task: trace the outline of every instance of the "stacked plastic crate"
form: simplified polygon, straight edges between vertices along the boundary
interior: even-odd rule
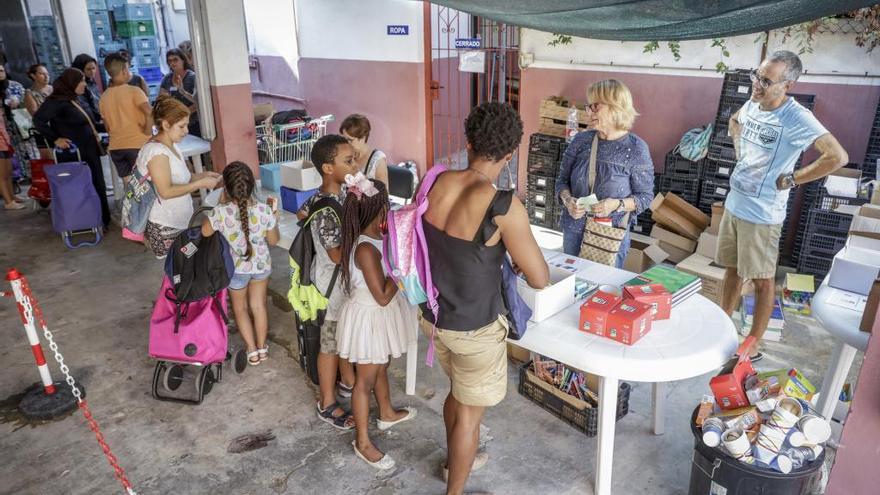
[[[694,162],[685,158],[671,150],[665,157],[664,169],[662,173],[655,175],[655,192],[672,192],[694,206],[699,205],[701,172],[703,165],[703,160]]]
[[[125,44],[131,56],[131,63],[133,70],[144,78],[149,88],[151,100],[157,96],[162,78],[159,45],[156,35],[156,25],[152,4],[128,1],[124,3],[114,2],[113,10],[116,34]]]
[[[528,160],[527,195],[526,206],[532,224],[559,230],[559,225],[563,207],[555,195],[555,184],[561,160],[567,146],[564,138],[538,133],[530,135]]]
[[[61,74],[65,67],[65,63],[55,19],[53,16],[32,16],[29,19],[35,51],[38,61],[46,66],[51,80]]]
[[[878,105],[872,126],[862,170],[862,178],[877,179],[877,173],[878,161],[880,161],[880,102]]]

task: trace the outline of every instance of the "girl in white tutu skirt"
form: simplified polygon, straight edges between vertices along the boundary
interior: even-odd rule
[[[356,380],[352,396],[352,407],[356,428],[356,440],[351,443],[357,456],[377,469],[392,469],[395,465],[393,458],[378,449],[370,439],[368,430],[370,394],[374,394],[379,407],[378,428],[384,430],[416,416],[415,408],[396,409],[392,406],[387,371],[390,356],[396,358],[405,353],[408,345],[416,336],[417,326],[416,311],[398,291],[397,285],[385,275],[382,266],[382,230],[389,204],[387,191],[383,183],[366,178],[362,173],[347,177],[348,193],[343,206],[342,229],[342,262],[341,269],[343,286],[348,296],[339,316],[336,339],[340,358],[348,360],[356,365]]]

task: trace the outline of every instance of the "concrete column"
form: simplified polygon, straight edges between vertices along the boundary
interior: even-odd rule
[[[243,0],[190,0],[190,15],[197,15],[191,22],[200,22],[203,29],[201,42],[205,48],[203,52],[206,57],[208,72],[216,137],[212,142],[211,155],[215,170],[220,170],[232,161],[239,160],[247,164],[258,174],[258,160],[255,137],[245,18]],[[197,42],[195,35],[192,42]]]

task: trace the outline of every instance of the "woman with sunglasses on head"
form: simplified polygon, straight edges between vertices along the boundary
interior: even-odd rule
[[[172,72],[164,76],[160,84],[160,94],[171,96],[185,105],[191,112],[189,127],[189,134],[201,137],[198,113],[198,102],[196,96],[196,76],[186,55],[178,47],[166,51],[166,61]]]
[[[653,197],[654,181],[654,167],[647,144],[630,130],[638,113],[634,110],[630,91],[622,82],[611,79],[592,84],[588,90],[590,129],[577,134],[568,146],[561,162],[555,190],[556,195],[565,207],[562,215],[563,249],[566,254],[577,256],[580,252],[588,213],[598,219],[610,219],[614,227],[627,230],[617,254],[615,265],[622,268],[629,246],[629,228],[635,221],[635,216],[648,208]],[[599,201],[586,209],[578,205],[578,199],[594,194]],[[596,145],[594,185],[590,184],[590,166],[592,147]]]

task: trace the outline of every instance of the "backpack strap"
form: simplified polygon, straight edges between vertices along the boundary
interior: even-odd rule
[[[425,175],[423,178],[416,197],[416,203],[419,204],[425,202],[432,187],[438,176],[447,170],[443,165],[434,165]]]
[[[336,265],[334,270],[326,292],[323,296],[329,300],[335,286],[338,275],[340,271],[341,265]]]
[[[364,175],[368,177],[371,169],[371,166],[374,165],[373,159],[377,152],[376,148],[371,153],[367,161],[364,172]]]

